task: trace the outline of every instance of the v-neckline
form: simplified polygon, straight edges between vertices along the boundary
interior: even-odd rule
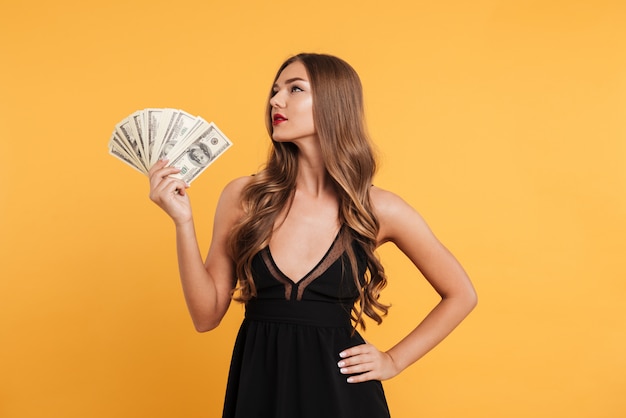
[[[339,240],[341,233],[342,227],[340,227],[335,236],[333,240],[321,259],[309,270],[306,274],[296,281],[283,272],[276,262],[271,252],[271,249],[269,243],[265,249],[269,260],[278,274],[288,281],[291,284],[297,286],[311,276],[327,258],[334,248]]]

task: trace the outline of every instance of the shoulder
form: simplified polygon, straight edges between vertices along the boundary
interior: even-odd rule
[[[408,203],[398,195],[390,191],[374,186],[370,188],[370,197],[373,209],[379,223],[379,244],[389,241],[396,242],[399,238],[405,235],[410,231],[415,231],[416,228],[422,228],[426,227],[423,219],[419,213]]]
[[[392,219],[403,211],[412,210],[412,207],[403,199],[398,195],[390,191],[375,186],[370,187],[370,197],[372,205],[377,217],[382,221]]]
[[[240,199],[242,193],[245,187],[250,184],[254,176],[244,176],[232,180],[225,186],[222,192],[222,196],[231,198]]]
[[[230,181],[223,189],[220,196],[216,213],[216,217],[225,218],[233,222],[243,214],[242,199],[242,194],[245,188],[252,180],[254,176],[243,176]]]

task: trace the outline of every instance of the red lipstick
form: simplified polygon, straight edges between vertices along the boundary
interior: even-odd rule
[[[282,115],[277,113],[273,115],[273,125],[275,126],[283,122],[287,121],[287,118]]]

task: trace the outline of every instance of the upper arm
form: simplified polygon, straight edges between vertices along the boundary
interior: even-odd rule
[[[244,188],[249,182],[252,177],[242,177],[232,181],[226,185],[220,196],[215,213],[211,243],[208,252],[205,263],[205,268],[214,282],[217,290],[223,299],[227,296],[230,301],[230,294],[235,284],[234,263],[228,246],[229,239],[232,229],[239,220],[243,214],[243,210],[241,202],[241,195]]]
[[[452,254],[436,237],[421,215],[412,207],[397,195],[372,186],[371,195],[372,203],[380,225],[378,240],[380,244],[389,241],[394,243],[412,262],[442,297],[457,295],[461,293],[474,295],[474,290],[468,277],[460,264]]]

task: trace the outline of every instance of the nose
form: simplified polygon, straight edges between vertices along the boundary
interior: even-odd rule
[[[272,107],[277,108],[281,108],[285,106],[285,101],[283,96],[280,91],[278,91],[271,97],[269,102]]]

